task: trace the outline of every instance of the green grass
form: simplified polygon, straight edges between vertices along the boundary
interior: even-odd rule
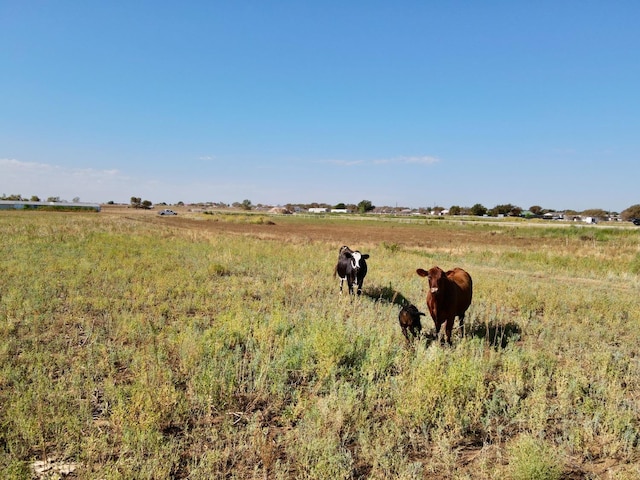
[[[75,464],[77,478],[560,478],[571,473],[596,478],[604,461],[615,478],[634,478],[638,473],[640,434],[640,300],[638,296],[638,233],[632,230],[468,225],[429,221],[411,227],[434,233],[473,229],[492,241],[435,249],[367,239],[370,271],[361,298],[339,297],[332,272],[337,252],[334,244],[268,240],[178,229],[96,214],[28,212],[0,214],[0,228],[3,233],[0,286],[0,468],[7,478],[30,478],[34,460],[55,459]],[[408,347],[397,323],[398,303],[404,298],[426,311],[424,285],[414,269],[433,265],[465,267],[474,277],[474,298],[467,320],[467,338],[454,337],[454,347],[441,347],[425,339]],[[532,236],[531,246],[514,248],[510,239]],[[348,222],[348,219],[299,219],[303,222]],[[426,317],[422,326],[430,332],[433,323]],[[554,237],[554,250],[545,246]]]

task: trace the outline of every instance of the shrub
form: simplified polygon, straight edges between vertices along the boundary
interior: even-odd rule
[[[554,449],[544,441],[529,435],[525,434],[514,440],[508,447],[509,461],[508,469],[513,480],[557,480],[561,478],[562,472],[562,465],[560,460]]]

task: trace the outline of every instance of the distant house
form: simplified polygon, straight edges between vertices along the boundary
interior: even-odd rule
[[[278,207],[274,207],[269,210],[269,213],[278,214],[289,214],[293,213],[286,208],[287,207],[276,206]]]
[[[341,209],[333,208],[335,209],[331,209],[331,213],[348,213],[348,210],[346,209]]]
[[[308,211],[310,213],[326,213],[330,210],[327,208],[309,208]]]

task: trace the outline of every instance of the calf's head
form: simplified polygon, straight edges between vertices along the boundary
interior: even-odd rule
[[[357,250],[355,251],[351,250],[348,246],[342,246],[339,251],[340,256],[348,259],[352,269],[356,276],[358,272],[365,264],[364,260],[369,258],[369,254],[363,254]]]
[[[351,257],[352,265],[355,270],[358,271],[363,267],[365,259],[369,258],[369,254],[360,254],[362,253],[356,250],[357,251],[352,252]]]

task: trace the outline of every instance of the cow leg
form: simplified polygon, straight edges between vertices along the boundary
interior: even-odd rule
[[[455,317],[451,318],[453,319],[447,319],[445,327],[446,339],[447,343],[452,346],[452,343],[451,339],[453,326]]]
[[[402,326],[402,332],[404,336],[405,337],[407,342],[410,342],[408,331],[406,326]]]
[[[433,320],[435,328],[434,340],[438,340],[439,338],[440,325],[437,319],[437,316],[433,314],[435,313],[430,312],[431,317]]]
[[[441,340],[440,330],[441,330],[442,323],[436,320],[435,321],[435,340],[437,341]]]
[[[344,278],[341,277],[340,280],[340,291],[339,289],[340,295],[342,294]]]
[[[421,325],[417,324],[419,325],[413,325],[410,327],[411,331],[412,335],[413,333],[414,338],[418,338],[421,332]]]
[[[351,272],[353,273],[351,275],[347,277],[347,281],[349,288],[349,292],[352,296],[354,293],[354,284],[355,284],[357,289],[357,280],[355,277],[355,272]]]

